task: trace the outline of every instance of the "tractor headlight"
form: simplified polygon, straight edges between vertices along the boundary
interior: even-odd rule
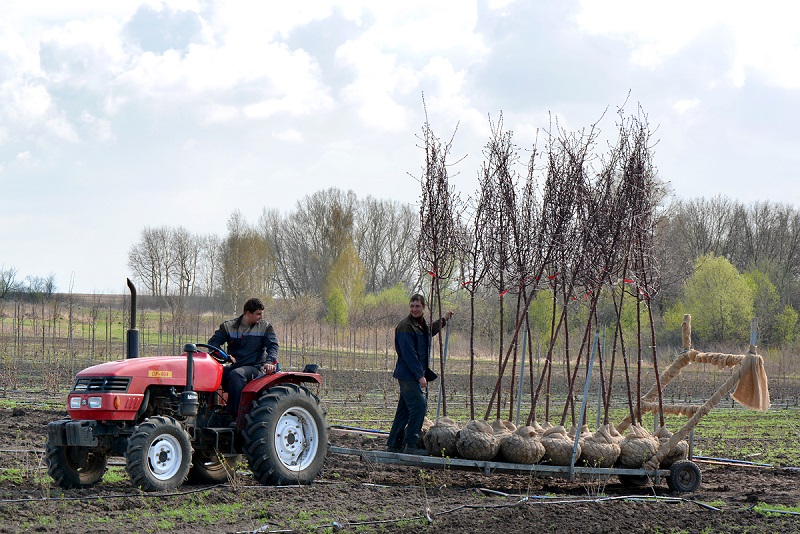
[[[102,406],[102,397],[89,397],[88,400],[88,404],[89,408],[101,408]]]
[[[78,396],[74,396],[69,398],[69,405],[71,409],[79,409],[81,406],[81,398]]]

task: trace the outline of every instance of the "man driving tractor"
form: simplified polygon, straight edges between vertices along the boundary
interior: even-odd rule
[[[233,363],[225,366],[223,371],[222,386],[228,393],[227,409],[234,420],[230,426],[235,426],[242,391],[248,382],[263,374],[272,374],[280,369],[277,359],[279,346],[273,326],[263,319],[264,305],[259,298],[251,298],[245,302],[242,316],[223,322],[208,341],[209,345],[222,348],[223,343],[227,343],[227,352]]]

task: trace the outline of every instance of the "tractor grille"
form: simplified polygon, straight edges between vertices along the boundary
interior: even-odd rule
[[[77,378],[73,389],[73,393],[112,392],[126,392],[132,378],[128,377],[114,377],[101,377]]]

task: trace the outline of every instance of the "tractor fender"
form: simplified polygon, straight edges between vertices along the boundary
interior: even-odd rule
[[[246,414],[250,411],[252,402],[261,396],[262,392],[279,384],[288,383],[298,384],[308,382],[322,384],[322,378],[320,374],[316,373],[292,372],[278,372],[268,375],[262,375],[249,382],[243,389],[240,404],[238,418],[241,421]]]

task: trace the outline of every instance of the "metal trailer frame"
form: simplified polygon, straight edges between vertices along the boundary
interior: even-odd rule
[[[510,474],[527,475],[540,474],[563,478],[573,482],[576,478],[606,479],[612,476],[648,477],[655,485],[670,477],[671,473],[669,469],[621,468],[600,468],[550,465],[546,464],[522,464],[492,461],[487,461],[429,456],[423,456],[376,450],[365,450],[339,447],[330,445],[327,451],[332,453],[358,456],[362,462],[380,463],[411,466],[413,467],[477,471],[485,475],[498,474]]]

